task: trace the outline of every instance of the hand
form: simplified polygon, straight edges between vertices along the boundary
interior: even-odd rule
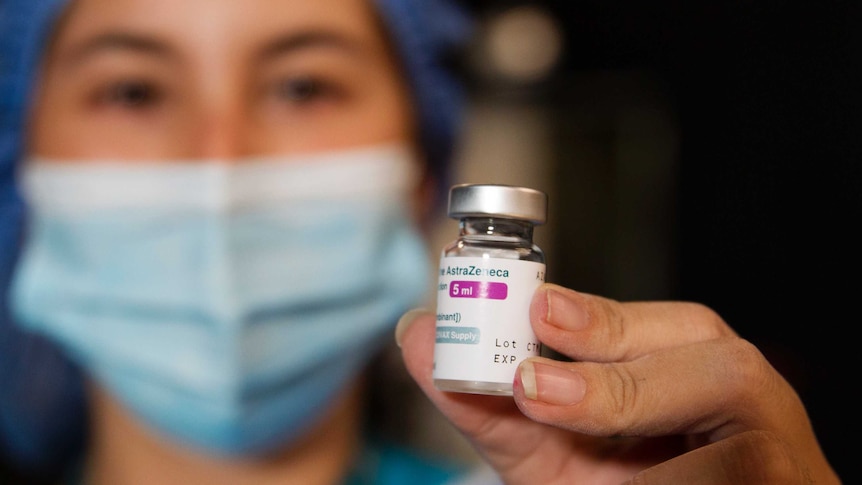
[[[545,283],[534,293],[530,313],[531,325],[540,341],[574,361],[564,362],[535,357],[521,362],[514,380],[514,398],[443,392],[434,387],[432,376],[435,316],[425,311],[409,311],[400,322],[396,333],[408,371],[441,412],[464,434],[507,484],[734,484],[755,483],[784,484],[841,483],[821,451],[803,405],[795,391],[752,344],[740,338],[718,315],[703,305],[679,302],[645,302],[623,303]]]

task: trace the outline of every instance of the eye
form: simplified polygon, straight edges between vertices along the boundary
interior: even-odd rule
[[[97,98],[98,104],[130,109],[141,109],[155,105],[162,99],[162,94],[159,88],[151,82],[139,80],[131,80],[127,81],[121,81],[110,84],[98,93]]]
[[[282,102],[294,104],[305,104],[333,99],[340,96],[340,90],[334,85],[321,79],[309,76],[298,76],[280,80],[275,84],[274,91],[275,96]]]

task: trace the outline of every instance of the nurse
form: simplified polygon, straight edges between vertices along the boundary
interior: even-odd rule
[[[34,474],[73,465],[67,481],[86,484],[169,483],[438,483],[454,474],[456,467],[424,461],[405,450],[376,442],[365,416],[366,366],[391,337],[399,316],[422,299],[428,279],[427,255],[418,226],[433,206],[435,183],[441,186],[457,127],[459,92],[436,58],[468,32],[463,14],[444,2],[340,0],[189,0],[74,0],[70,2],[11,2],[5,6],[4,54],[18,62],[15,83],[20,118],[4,127],[4,248],[21,251],[7,266],[9,288],[3,323],[2,453],[5,459]]]

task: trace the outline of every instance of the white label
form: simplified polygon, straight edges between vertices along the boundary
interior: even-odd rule
[[[545,265],[541,263],[509,259],[494,259],[478,257],[442,257],[440,263],[437,302],[437,319],[433,378],[438,379],[512,384],[518,364],[526,358],[539,355],[542,346],[531,329],[529,318],[529,307],[534,292],[544,281]]]

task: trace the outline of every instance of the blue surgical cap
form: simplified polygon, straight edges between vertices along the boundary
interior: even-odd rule
[[[20,247],[25,209],[15,183],[16,164],[22,159],[27,114],[42,53],[59,16],[69,0],[1,0],[0,5],[0,288],[4,289],[0,295],[0,467],[5,460],[24,470],[55,469],[72,459],[83,443],[86,426],[85,397],[81,370],[47,340],[18,328],[12,320],[7,299],[7,291]],[[455,73],[449,64],[450,56],[469,38],[471,26],[467,13],[454,2],[444,0],[375,0],[398,53],[414,98],[420,131],[420,145],[442,192],[449,180],[449,168],[460,130],[464,95]]]

